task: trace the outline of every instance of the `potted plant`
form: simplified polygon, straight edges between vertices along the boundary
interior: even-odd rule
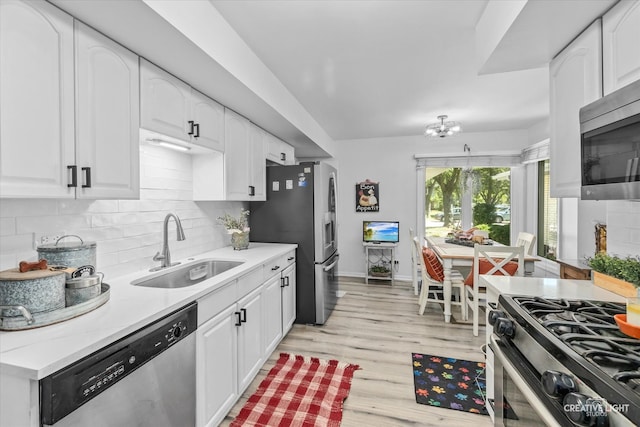
[[[234,250],[240,250],[247,249],[249,245],[249,237],[250,227],[249,229],[247,218],[249,214],[249,210],[245,210],[241,209],[239,217],[235,217],[227,213],[223,216],[218,218],[218,222],[224,226],[229,234],[231,234],[231,243]]]
[[[370,268],[370,274],[371,276],[382,277],[386,277],[390,276],[391,270],[386,267],[383,265],[375,265]]]
[[[623,296],[630,297],[636,297],[640,288],[640,257],[630,257],[622,258],[604,253],[599,253],[587,259],[587,263],[592,269],[592,279],[594,284]]]

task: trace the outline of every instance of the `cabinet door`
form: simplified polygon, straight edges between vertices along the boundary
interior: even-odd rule
[[[196,132],[192,139],[193,143],[200,146],[222,152],[224,152],[224,107],[196,90],[192,89],[192,119],[197,126]]]
[[[295,164],[295,154],[294,147],[293,147],[288,144],[282,141],[281,146],[281,158],[283,159],[285,165],[291,165]]]
[[[245,118],[237,114],[230,110],[225,108],[225,187],[227,200],[249,200],[249,149],[250,143],[249,136],[250,122]]]
[[[580,197],[581,169],[580,133],[578,112],[581,107],[601,97],[602,92],[601,77],[601,21],[597,20],[557,56],[550,64],[550,157],[551,197]]]
[[[189,131],[190,127],[189,123],[191,111],[191,89],[187,84],[145,60],[141,58],[140,62],[141,108],[141,127],[145,129],[186,141],[190,141]]]
[[[76,20],[75,32],[76,60],[76,125],[76,156],[78,168],[78,179],[77,198],[102,199],[117,198],[122,199],[139,197],[139,71],[137,55]]]
[[[640,41],[640,2],[634,1],[621,1],[603,16],[603,71],[604,95],[608,94],[639,79],[640,79],[640,49],[637,45]]]
[[[282,289],[282,324],[283,336],[286,335],[293,325],[296,317],[296,265],[294,264],[285,269],[282,273],[283,286]]]
[[[236,304],[229,308],[197,328],[196,355],[196,409],[197,426],[214,426],[219,424],[233,405],[239,396],[237,384],[237,347]]]
[[[264,285],[262,294],[264,311],[264,323],[265,351],[264,355],[265,359],[273,352],[282,338],[282,295],[281,297],[283,279],[280,275],[276,275],[267,281]]]
[[[74,117],[73,18],[46,2],[2,0],[0,4],[0,50],[2,58],[0,63],[0,194],[4,197],[36,197],[71,198],[75,196],[75,190],[66,186],[70,182],[67,167],[75,164],[74,143]]]
[[[263,315],[262,300],[261,295],[262,289],[258,288],[238,302],[238,309],[241,313],[242,322],[238,329],[238,391],[240,395],[251,382],[263,364],[264,358],[263,325],[262,327]]]
[[[251,201],[262,201],[266,200],[266,169],[265,146],[265,140],[266,134],[263,130],[252,124],[251,125],[250,135],[251,147],[249,154],[250,158],[250,185],[253,190],[252,195],[250,198]]]

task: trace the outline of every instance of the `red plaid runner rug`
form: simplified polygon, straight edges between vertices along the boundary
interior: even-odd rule
[[[342,363],[335,360],[324,361],[314,357],[306,357],[281,353],[276,365],[271,369],[256,391],[249,399],[232,423],[230,427],[261,426],[269,427],[284,426],[336,426],[340,426],[343,403],[349,392],[354,371],[360,369],[358,365]]]

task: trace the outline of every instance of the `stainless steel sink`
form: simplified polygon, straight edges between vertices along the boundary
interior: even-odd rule
[[[243,264],[243,262],[211,259],[204,259],[173,268],[168,268],[166,272],[143,277],[132,282],[131,285],[158,288],[179,288],[191,286]]]

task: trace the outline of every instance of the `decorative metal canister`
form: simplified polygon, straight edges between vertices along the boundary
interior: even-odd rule
[[[17,268],[0,272],[0,307],[0,317],[20,316],[21,312],[17,307],[22,306],[31,313],[51,311],[65,307],[65,273],[61,271],[39,270],[35,271],[21,272]]]
[[[88,276],[83,276],[76,278],[66,280],[66,288],[65,293],[66,305],[67,307],[82,303],[97,297],[101,292],[101,285],[103,277],[103,273],[98,273]]]
[[[96,242],[84,242],[83,239],[76,235],[64,235],[53,244],[42,245],[37,248],[39,258],[47,260],[48,264],[76,268],[87,266],[97,267],[96,262]],[[80,242],[60,242],[67,237],[76,237]]]

